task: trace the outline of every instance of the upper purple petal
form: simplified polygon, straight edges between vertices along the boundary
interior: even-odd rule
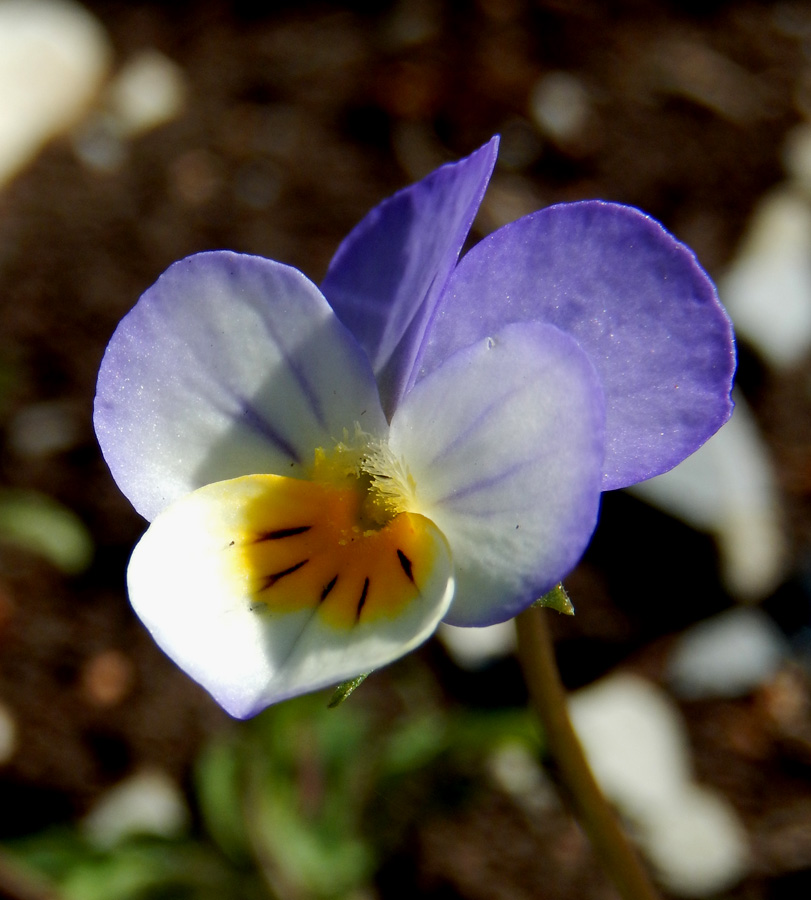
[[[321,288],[333,308],[367,353],[377,379],[383,406],[389,418],[410,382],[414,364],[428,322],[458,258],[489,181],[497,156],[498,138],[493,139],[466,159],[441,167],[416,184],[402,190],[373,209],[345,238],[332,260]]]
[[[430,325],[419,367],[419,378],[437,368],[449,354],[513,322],[545,321],[572,335],[589,356],[601,378],[607,403],[606,443],[603,489],[622,488],[670,469],[704,443],[731,415],[730,389],[736,363],[731,325],[711,282],[689,250],[653,220],[633,208],[597,201],[552,206],[505,226],[475,246],[456,267]]]

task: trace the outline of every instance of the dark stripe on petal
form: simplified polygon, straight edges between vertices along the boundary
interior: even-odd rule
[[[484,490],[490,490],[500,482],[513,477],[524,468],[531,466],[537,462],[534,458],[525,460],[520,460],[490,476],[483,477],[477,481],[471,482],[463,487],[458,487],[451,493],[439,499],[436,503],[453,507],[465,501],[468,496]]]
[[[430,461],[431,466],[438,464],[443,461],[449,456],[456,452],[467,443],[475,439],[476,433],[487,426],[491,417],[507,403],[514,396],[520,392],[517,390],[509,390],[478,410],[477,414],[462,430],[455,433],[452,438]]]
[[[365,604],[367,598],[369,586],[369,578],[366,576],[360,598],[359,599],[357,607],[357,619],[360,619],[361,612]]]
[[[410,581],[414,584],[414,580],[411,560],[398,548],[397,553],[400,564],[404,572]]]
[[[320,602],[323,602],[336,585],[338,578],[338,574],[332,578],[332,579],[323,589],[319,598]]]
[[[262,319],[267,332],[283,359],[318,424],[323,428],[326,424],[326,420],[318,393],[311,383],[297,357],[295,349],[291,352],[282,340],[280,335],[275,326],[273,316],[265,314]]]
[[[260,592],[268,589],[271,587],[284,577],[291,574],[304,566],[309,560],[305,559],[286,569],[270,575],[266,577]]]
[[[277,540],[301,534],[309,531],[312,526],[308,525],[300,526],[275,530],[262,534],[256,538],[255,543],[271,540]]]
[[[260,412],[253,404],[246,400],[238,400],[239,406],[238,414],[245,425],[271,443],[294,462],[301,463],[301,458],[295,447],[282,435],[277,430]]]

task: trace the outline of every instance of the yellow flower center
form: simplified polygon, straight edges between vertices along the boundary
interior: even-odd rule
[[[416,511],[416,487],[413,479],[404,464],[392,454],[385,442],[371,438],[358,429],[353,443],[339,442],[330,451],[320,448],[315,449],[314,460],[309,473],[309,479],[316,482],[333,484],[338,487],[351,487],[362,496],[360,511],[360,524],[368,530],[376,530],[385,526],[399,513]]]
[[[354,447],[342,442],[330,450],[317,449],[308,481],[272,475],[248,476],[258,488],[241,514],[242,529],[234,545],[237,570],[247,580],[246,589],[260,607],[272,614],[286,614],[306,609],[317,610],[324,622],[340,629],[398,614],[419,595],[430,576],[442,538],[430,520],[406,508],[415,495],[414,486],[403,466],[395,462],[384,444],[356,441]]]

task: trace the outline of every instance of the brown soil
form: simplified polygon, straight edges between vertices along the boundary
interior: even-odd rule
[[[708,2],[501,0],[470,2],[276,4],[259,16],[223,0],[170,4],[88,2],[109,30],[119,66],[142,48],[155,47],[183,67],[190,90],[183,117],[126,145],[122,164],[106,172],[83,165],[68,138],[55,141],[0,196],[0,360],[12,373],[11,389],[0,401],[0,484],[46,492],[80,514],[96,541],[95,562],[85,574],[69,579],[31,554],[0,545],[0,696],[19,724],[19,749],[0,771],[0,838],[24,834],[82,813],[104,788],[147,761],[184,779],[202,738],[225,725],[226,717],[158,651],[129,610],[123,586],[127,556],[144,525],[119,493],[99,456],[90,421],[98,361],[118,320],[170,262],[195,251],[222,247],[265,255],[297,266],[318,281],[342,235],[379,199],[443,161],[469,152],[499,131],[504,139],[500,163],[477,233],[550,202],[593,196],[627,202],[654,214],[692,247],[712,274],[728,262],[756,200],[782,177],[780,151],[785,133],[811,111],[811,7],[805,3]],[[570,583],[580,614],[558,625],[561,666],[570,686],[582,684],[622,661],[658,678],[668,634],[732,602],[720,589],[711,542],[624,497],[608,497],[594,547]],[[699,776],[726,793],[744,818],[753,846],[753,875],[728,896],[747,900],[804,895],[811,878],[811,727],[807,716],[781,716],[780,690],[794,691],[794,708],[807,713],[811,692],[800,667],[745,700],[685,704]],[[508,798],[493,790],[458,814],[438,813],[419,821],[379,876],[380,895],[471,899],[611,897],[583,839],[564,812],[534,823]],[[807,563],[811,534],[809,371],[769,374],[743,347],[741,377],[781,468],[778,475],[787,502],[795,578],[770,603],[780,619],[795,628],[807,620]],[[573,74],[591,97],[587,124],[570,140],[546,140],[529,118],[529,99],[540,78],[557,70]],[[51,454],[21,453],[9,438],[19,412],[44,402],[55,402],[75,432],[68,445]],[[521,702],[514,671],[490,671],[487,682],[458,674],[437,649],[423,652],[450,699]]]

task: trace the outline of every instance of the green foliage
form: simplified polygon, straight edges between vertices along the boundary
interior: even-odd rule
[[[366,679],[370,673],[365,673],[346,681],[340,684],[336,687],[332,696],[327,704],[328,708],[335,708],[348,699],[354,692]]]
[[[283,703],[208,747],[201,757],[197,781],[199,803],[207,828],[231,859],[260,858],[268,881],[281,892],[321,898],[344,897],[354,886],[364,883],[372,874],[373,856],[357,834],[365,779],[362,767],[369,723],[358,707],[346,706],[337,714],[325,710],[322,695]]]
[[[550,608],[561,614],[570,615],[575,615],[575,610],[567,592],[562,583],[560,583],[546,594],[535,602],[533,606]]]
[[[59,895],[66,900],[169,900],[220,900],[224,897],[238,897],[245,900],[266,900],[267,896],[257,875],[224,866],[204,843],[140,838],[129,839],[110,852],[98,849],[75,829],[56,829],[15,843],[9,848],[16,860],[42,875],[58,887]]]
[[[174,840],[130,836],[111,848],[94,846],[79,828],[55,830],[8,845],[15,859],[48,879],[66,900],[163,900],[206,900],[223,897],[334,900],[366,895],[379,866],[419,822],[463,803],[480,787],[488,757],[505,744],[519,742],[541,755],[533,719],[524,710],[480,711],[441,706],[430,691],[396,684],[393,696],[370,689],[334,711],[326,707],[324,694],[299,698],[269,709],[252,721],[235,724],[205,745],[194,772],[192,805],[198,814],[197,834]]]
[[[70,575],[83,571],[91,563],[94,548],[92,539],[86,527],[74,513],[52,498],[34,491],[0,488],[0,540],[15,544],[46,558],[55,566]],[[0,417],[4,417],[11,397],[16,389],[19,379],[19,373],[7,359],[0,357]]]
[[[67,574],[77,574],[89,565],[93,552],[92,540],[86,528],[75,514],[51,498],[34,492],[0,489],[0,539],[16,544],[41,555]]]
[[[537,750],[538,742],[531,719],[523,710],[494,713],[426,708],[389,720],[359,703],[343,704],[338,711],[325,710],[322,696],[300,698],[274,708],[206,748],[198,766],[197,797],[208,832],[233,861],[252,857],[263,860],[269,882],[281,893],[326,900],[349,896],[371,880],[383,854],[430,808],[450,801],[453,786],[474,781],[481,772],[481,760],[507,740],[518,740]]]

